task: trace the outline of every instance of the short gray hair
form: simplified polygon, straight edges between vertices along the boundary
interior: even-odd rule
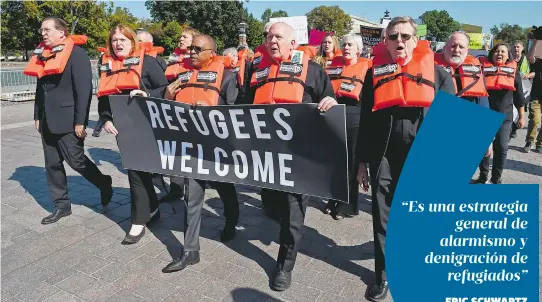
[[[228,48],[223,51],[223,55],[226,56],[231,55],[229,54],[235,55],[239,54],[238,53],[237,49],[235,47],[232,47]]]
[[[451,33],[448,37],[446,44],[447,44],[450,39],[451,39],[453,35],[457,34],[461,34],[461,35],[465,36],[468,42],[469,45],[470,43],[470,37],[465,31],[457,30],[459,31],[455,31]]]
[[[152,34],[145,30],[137,30],[136,34],[137,36],[142,35],[146,41],[142,41],[145,42],[153,42],[153,38]]]
[[[357,34],[349,34],[344,36],[343,36],[341,40],[341,47],[342,49],[342,45],[347,42],[353,41],[357,48],[359,53],[362,53],[363,49],[363,41],[361,36]]]

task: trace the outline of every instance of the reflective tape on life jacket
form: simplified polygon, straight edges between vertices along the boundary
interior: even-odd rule
[[[145,52],[141,48],[123,59],[118,59],[107,54],[103,54],[100,65],[100,76],[97,94],[98,97],[108,95],[119,94],[125,90],[141,89],[141,76]]]
[[[42,42],[38,45],[33,54],[23,73],[29,76],[40,78],[43,76],[58,74],[62,74],[70,57],[74,45],[82,45],[86,43],[89,37],[82,35],[70,35],[60,44],[52,48],[48,47]]]
[[[515,91],[515,77],[517,69],[517,63],[513,60],[505,64],[499,65],[495,65],[485,58],[481,58],[480,61],[481,61],[486,82],[486,86],[488,90],[500,90],[502,89]]]
[[[407,65],[402,66],[392,61],[390,56],[385,47],[377,48],[377,52],[373,61],[373,74],[374,102],[373,111],[395,106],[406,107],[429,107],[434,99],[435,93],[435,71],[434,56],[427,41],[420,40],[412,55],[412,59]]]
[[[456,93],[456,96],[463,97],[486,97],[489,96],[485,87],[483,73],[481,64],[478,59],[468,54],[464,62],[458,68],[459,73],[456,73],[454,67],[446,61],[442,52],[434,55],[436,64],[443,67],[447,72],[451,74],[454,79],[453,81]],[[456,78],[460,78],[462,90],[458,92]]]
[[[331,66],[332,63],[334,58],[340,56],[342,56],[342,51],[339,49],[334,51],[332,56],[328,58],[326,53],[325,57],[327,61],[326,60],[326,65],[327,67]]]
[[[188,104],[202,106],[214,106],[218,105],[223,75],[225,67],[222,58],[218,57],[214,57],[208,66],[205,67],[198,70],[193,68],[190,64],[182,67],[181,71],[178,76],[181,81],[180,90],[177,94],[175,99],[176,101]]]
[[[358,58],[356,64],[350,66],[346,66],[346,62],[344,56],[336,56],[333,60],[331,64],[326,70],[327,73],[331,81],[336,97],[347,97],[359,101],[359,97],[363,86],[363,81],[369,68],[369,59]]]
[[[252,75],[250,86],[256,88],[254,100],[254,104],[294,103],[301,103],[306,85],[305,84],[309,62],[309,58],[300,51],[293,50],[290,59],[282,62],[279,66],[274,62],[268,54],[264,55],[258,69]]]

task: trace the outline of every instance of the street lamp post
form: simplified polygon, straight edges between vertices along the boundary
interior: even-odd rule
[[[242,22],[238,24],[239,34],[239,43],[238,48],[246,48],[248,47],[247,40],[248,24],[244,22]]]

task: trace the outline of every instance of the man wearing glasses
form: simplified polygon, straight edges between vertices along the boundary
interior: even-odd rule
[[[407,155],[428,107],[432,101],[432,93],[421,94],[428,91],[436,93],[439,89],[455,95],[455,87],[449,74],[442,68],[436,65],[432,68],[422,67],[421,62],[432,62],[434,58],[425,40],[418,43],[416,23],[409,17],[396,17],[390,21],[386,29],[386,38],[382,44],[375,47],[373,66],[367,73],[362,92],[359,136],[358,141],[364,142],[358,145],[358,157],[361,161],[358,172],[358,180],[363,190],[367,192],[369,187],[369,175],[366,164],[369,164],[371,178],[373,214],[373,231],[374,237],[376,284],[367,290],[367,298],[372,301],[382,301],[387,297],[388,289],[385,267],[385,243],[388,218],[395,188]],[[409,87],[411,96],[418,102],[423,101],[424,107],[402,107],[412,99],[398,98],[387,85],[398,85],[403,91],[408,84],[403,84],[404,73],[408,74],[408,78],[414,78],[420,85],[413,81],[406,81],[414,84]],[[420,94],[411,92],[420,89]],[[398,99],[403,103],[392,103]],[[419,95],[430,95],[424,98]],[[422,79],[417,75],[422,73]]]
[[[217,64],[213,58],[216,56],[216,45],[213,39],[207,35],[198,35],[193,38],[192,45],[187,48],[190,52],[191,66],[185,66],[178,79],[171,83],[166,90],[164,99],[175,100],[185,103],[203,105],[234,105],[238,94],[236,75],[224,67],[223,63]],[[184,249],[180,257],[174,260],[163,269],[164,274],[182,270],[189,265],[197,264],[200,260],[199,251],[199,236],[201,224],[201,214],[207,181],[189,178],[187,182],[187,191],[185,192]],[[213,182],[213,186],[217,191],[224,204],[224,214],[226,218],[225,226],[221,234],[221,239],[224,243],[234,238],[236,225],[239,217],[239,205],[234,184],[230,183]],[[212,100],[212,104],[200,104],[197,94],[205,89],[202,84],[210,84],[202,80],[198,87],[198,74],[208,73],[215,73],[215,78],[219,72],[222,72],[222,81],[219,85],[220,89],[216,99]],[[187,85],[193,83],[193,86]]]
[[[51,196],[55,204],[55,209],[52,214],[44,218],[40,223],[45,224],[55,223],[63,217],[71,215],[71,202],[68,196],[66,173],[62,162],[67,161],[69,166],[98,188],[101,192],[101,202],[104,207],[110,202],[113,194],[111,177],[103,174],[97,167],[84,153],[84,143],[92,94],[92,76],[90,60],[85,51],[75,44],[75,40],[70,37],[66,22],[56,17],[48,17],[43,20],[39,31],[42,37],[43,41],[34,53],[36,57],[32,58],[25,70],[25,74],[38,77],[34,110],[35,127],[41,135],[45,159],[45,168]],[[55,70],[51,70],[45,75],[28,74],[33,70],[52,67],[51,63],[63,66]]]

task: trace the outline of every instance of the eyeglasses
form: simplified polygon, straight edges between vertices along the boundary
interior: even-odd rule
[[[37,30],[39,31],[38,32],[39,34],[46,33],[48,34],[49,33],[54,29],[50,28],[41,28]]]
[[[394,41],[398,39],[399,37],[403,38],[400,40],[406,41],[410,40],[413,36],[414,35],[406,34],[392,34],[388,36],[388,38],[389,40]]]
[[[203,49],[202,47],[196,46],[189,46],[186,48],[190,51],[194,50],[195,53],[198,54],[204,51],[211,50],[213,49]]]

